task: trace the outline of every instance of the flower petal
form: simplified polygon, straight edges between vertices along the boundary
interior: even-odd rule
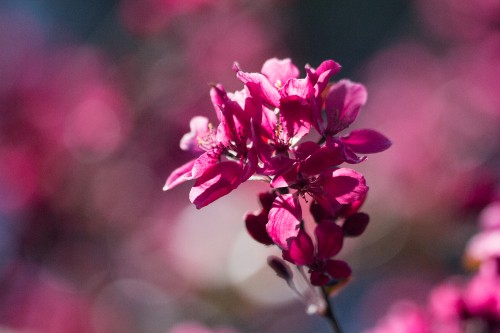
[[[324,221],[317,225],[315,230],[315,234],[317,241],[317,257],[320,259],[328,259],[334,256],[341,250],[343,243],[343,235],[342,228],[336,224],[332,221]]]
[[[274,244],[273,240],[271,239],[266,230],[266,225],[268,222],[268,214],[261,213],[256,215],[252,213],[248,213],[244,219],[246,228],[251,237],[258,242],[266,245],[270,245]]]
[[[241,184],[241,179],[242,167],[239,163],[233,162],[222,162],[212,166],[208,169],[198,178],[190,192],[189,198],[193,204],[199,209],[209,204],[223,196],[229,193]]]
[[[298,233],[296,237],[289,241],[289,249],[283,251],[283,258],[299,266],[304,265],[309,265],[314,263],[314,245],[311,238],[305,231],[306,230],[301,229]]]
[[[195,163],[197,159],[193,159],[174,170],[167,179],[165,184],[162,190],[166,191],[188,180],[193,179],[192,170]]]
[[[297,236],[302,216],[301,206],[297,197],[291,194],[286,194],[278,197],[274,201],[269,213],[269,221],[266,227],[268,233],[275,243],[283,249],[288,249],[287,240]]]
[[[311,284],[315,286],[323,286],[327,284],[331,280],[329,276],[327,275],[322,271],[312,271],[310,277]]]
[[[196,116],[191,119],[190,124],[190,132],[185,134],[181,139],[180,143],[180,147],[182,150],[193,151],[203,151],[199,146],[200,142],[209,141],[213,135],[210,130],[208,118],[201,116]]]
[[[361,235],[365,230],[369,222],[369,215],[365,213],[359,212],[361,213],[356,213],[351,215],[347,217],[342,226],[343,231],[345,236],[354,237]]]
[[[298,77],[300,73],[297,67],[292,63],[290,58],[283,59],[281,60],[277,58],[271,58],[266,61],[263,65],[261,72],[263,74],[267,77],[271,84],[278,86],[283,86],[289,79]]]
[[[281,188],[288,187],[296,183],[297,183],[298,178],[298,171],[297,166],[291,166],[293,167],[289,167],[289,169],[284,172],[278,173],[275,177],[270,183],[271,187],[276,188]]]
[[[392,144],[390,140],[380,133],[376,131],[369,129],[363,129],[359,130],[354,130],[348,135],[340,138],[341,142],[343,143],[353,151],[357,153],[365,154],[381,152],[389,148]]]
[[[341,149],[337,146],[332,147],[324,145],[312,154],[300,164],[299,170],[305,178],[307,177],[319,174],[324,171],[328,169],[338,165],[344,162]]]
[[[270,192],[263,192],[259,193],[259,200],[262,208],[258,214],[252,213],[247,213],[244,219],[247,230],[250,235],[257,241],[261,243],[266,245],[270,245],[274,244],[273,240],[269,236],[266,229],[266,225],[268,221],[268,215],[273,203],[277,196],[275,190]]]
[[[331,87],[326,98],[326,103],[325,107],[327,122],[327,128],[326,130],[330,135],[335,134],[348,127],[356,118],[361,107],[366,103],[367,97],[367,93],[364,86],[348,80],[341,80]]]
[[[245,84],[249,82],[257,84],[261,90],[263,101],[275,107],[279,106],[280,95],[276,87],[273,86],[269,81],[267,77],[260,73],[249,73],[241,71],[241,70],[236,62],[233,66],[233,70],[237,73],[237,78]]]
[[[330,198],[341,204],[349,204],[363,197],[368,190],[364,177],[359,173],[351,169],[345,168],[341,168],[334,170],[331,174],[325,173],[321,177],[325,177],[324,184],[324,189],[328,194]]]
[[[328,260],[326,264],[326,269],[325,269],[332,278],[337,279],[345,279],[349,277],[351,275],[352,271],[348,264],[346,262],[339,260]]]
[[[319,97],[327,85],[331,77],[332,76],[340,71],[341,67],[339,64],[332,60],[325,60],[315,69],[309,66],[306,66],[306,70],[309,78],[312,84],[316,86],[316,95]]]

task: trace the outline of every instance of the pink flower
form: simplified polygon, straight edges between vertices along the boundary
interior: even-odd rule
[[[186,163],[172,172],[165,183],[164,190],[168,190],[188,180],[197,179],[190,193],[190,200],[199,208],[207,205],[237,188],[241,183],[245,181],[254,173],[257,166],[257,156],[252,148],[247,147],[247,141],[251,135],[250,126],[250,119],[238,102],[231,99],[221,86],[212,87],[212,98],[220,123],[216,132],[204,117],[194,117],[190,123],[191,131],[181,139],[181,148],[197,151],[205,151],[201,156]],[[244,96],[234,95],[244,101]],[[223,156],[227,159],[222,160]]]
[[[366,103],[367,97],[367,92],[363,85],[347,80],[342,80],[331,86],[326,97],[325,104],[325,122],[322,117],[316,121],[319,125],[319,131],[323,136],[328,138],[333,137],[348,127],[355,121],[362,106]],[[384,136],[376,131],[369,129],[361,129],[353,131],[344,137],[327,140],[327,145],[332,148],[336,145],[340,146],[339,148],[345,161],[349,163],[359,163],[365,159],[357,157],[355,153],[366,154],[382,152],[391,146],[391,142]]]
[[[315,231],[316,243],[316,248],[310,236],[302,229],[298,233],[296,237],[290,240],[288,250],[283,251],[283,258],[288,261],[296,265],[301,266],[305,265],[309,268],[311,284],[318,286],[322,286],[340,279],[346,279],[351,275],[351,270],[345,261],[330,259],[339,252],[342,247],[343,241],[343,233],[341,228],[334,223],[328,222],[317,224]]]
[[[415,304],[408,301],[401,301],[393,306],[387,316],[379,321],[375,328],[364,331],[364,333],[431,333],[431,325],[425,311]],[[450,333],[450,331],[446,332]]]
[[[259,200],[262,207],[261,211],[257,214],[251,213],[247,213],[244,219],[247,230],[250,235],[257,241],[265,245],[270,245],[274,244],[273,240],[271,239],[266,230],[266,225],[268,222],[268,216],[273,204],[274,200],[276,199],[277,195],[275,191],[265,192],[259,194]]]
[[[298,79],[299,72],[296,66],[292,64],[290,59],[279,60],[274,58],[265,62],[260,73],[247,73],[242,71],[236,63],[234,66],[237,76],[247,87],[256,100],[257,107],[254,121],[257,126],[256,131],[256,145],[259,157],[265,164],[263,172],[267,174],[274,173],[278,170],[286,169],[292,162],[290,158],[290,149],[303,137],[308,134],[311,127],[313,109],[317,108],[316,103],[317,92],[322,86],[326,75],[320,76],[324,72],[328,72],[328,78],[341,68],[334,61],[326,62],[330,66],[323,66],[318,74],[312,74],[303,79]]]
[[[269,235],[277,245],[286,250],[288,239],[297,235],[299,226],[302,218],[302,213],[299,201],[299,196],[305,197],[306,194],[310,196],[327,212],[332,215],[341,208],[341,205],[350,204],[364,197],[368,189],[363,176],[352,169],[340,168],[325,171],[318,175],[312,176],[305,178],[296,168],[291,170],[281,177],[276,178],[270,185],[278,188],[287,187],[297,190],[294,194],[286,194],[279,197],[274,202],[269,214],[269,221],[266,227]]]
[[[168,333],[236,333],[236,331],[230,328],[224,327],[214,328],[216,329],[211,329],[205,326],[193,321],[194,322],[186,322],[180,323],[171,328]]]

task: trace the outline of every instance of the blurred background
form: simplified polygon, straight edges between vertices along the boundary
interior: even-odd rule
[[[497,197],[500,154],[500,2],[494,0],[306,0],[86,0],[2,0],[0,10],[0,332],[91,333],[329,332],[323,318],[305,315],[304,305],[266,265],[266,257],[274,251],[255,243],[245,232],[242,217],[247,211],[258,209],[256,192],[265,188],[262,184],[246,183],[227,197],[199,211],[188,202],[189,183],[162,193],[163,182],[172,170],[193,157],[177,146],[193,115],[215,118],[208,93],[210,83],[222,83],[229,91],[242,88],[230,67],[237,60],[245,71],[259,71],[266,58],[290,57],[301,70],[307,62],[315,68],[324,59],[334,59],[344,67],[333,79],[348,78],[365,83],[370,97],[354,126],[378,129],[393,141],[393,147],[353,168],[364,173],[371,190],[364,209],[372,218],[366,234],[347,242],[341,254],[353,266],[353,279],[333,300],[345,332],[358,332],[373,325],[395,299],[410,298],[422,303],[433,284],[452,274],[464,274],[462,254],[465,243],[476,230],[476,213]]]

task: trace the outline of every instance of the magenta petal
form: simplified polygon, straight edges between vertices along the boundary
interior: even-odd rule
[[[353,130],[349,135],[340,138],[340,140],[354,152],[363,154],[376,153],[381,152],[389,148],[392,144],[390,140],[383,135],[376,131],[369,129]]]
[[[229,193],[240,185],[242,169],[241,165],[235,162],[223,162],[212,166],[207,170],[198,178],[190,192],[189,198],[193,204],[199,209],[211,203],[221,197]]]
[[[360,109],[366,102],[367,98],[367,93],[364,86],[347,80],[341,80],[331,87],[326,98],[326,103],[325,107],[327,120],[327,128],[332,134],[340,131],[348,127],[357,117]]]
[[[290,58],[282,59],[273,58],[267,60],[263,65],[261,72],[263,74],[267,77],[271,84],[278,86],[283,86],[289,79],[298,77],[300,73],[297,67],[292,63]]]
[[[343,235],[342,228],[340,227],[332,221],[325,221],[318,224],[315,230],[315,234],[317,241],[317,257],[320,259],[328,259],[334,256],[341,250],[343,243]]]
[[[326,270],[331,277],[337,279],[345,279],[349,277],[351,275],[352,271],[348,264],[346,262],[339,260],[328,260],[326,263]]]
[[[343,156],[341,151],[339,147],[333,147],[333,149],[326,145],[324,145],[319,149],[312,154],[300,164],[299,170],[305,178],[306,177],[316,175],[330,168],[338,165],[344,162]]]
[[[296,96],[301,98],[305,100],[312,96],[312,94],[314,91],[310,81],[306,79],[295,79],[295,78],[287,81],[283,88],[279,92],[282,98],[285,98],[291,96]]]
[[[309,265],[314,263],[314,245],[311,238],[309,236],[302,228],[298,233],[296,237],[289,241],[289,249],[284,251],[283,252],[283,258],[297,265]]]
[[[173,171],[167,179],[165,184],[163,188],[164,192],[188,180],[193,179],[192,170],[195,163],[196,159],[194,159],[190,161],[179,167]]]
[[[220,152],[214,151],[207,151],[197,158],[194,163],[192,170],[192,176],[193,178],[197,178],[201,175],[208,169],[218,163],[219,157],[216,153],[220,154]]]
[[[277,196],[274,190],[270,192],[263,192],[259,193],[259,201],[262,208],[259,214],[248,213],[245,217],[245,223],[248,233],[257,241],[266,245],[272,245],[273,241],[268,234],[266,229],[266,225],[268,221],[268,215],[273,203]]]
[[[277,175],[272,181],[270,185],[274,188],[281,188],[288,187],[296,183],[297,183],[298,171],[297,166],[290,167],[287,171]]]
[[[180,147],[182,150],[195,151],[203,151],[199,146],[200,142],[208,141],[208,144],[212,134],[209,127],[209,122],[208,118],[200,116],[196,116],[191,119],[190,124],[190,132],[185,134],[182,138],[180,142]]]
[[[237,74],[237,78],[244,83],[252,83],[256,84],[260,87],[263,100],[269,104],[273,106],[278,107],[279,105],[280,95],[276,87],[273,86],[269,81],[267,77],[262,74],[258,73],[247,73],[240,70],[237,64],[234,64],[233,68]]]
[[[302,213],[299,201],[297,197],[291,194],[285,194],[276,198],[269,213],[269,221],[266,227],[268,233],[275,243],[283,249],[288,249],[287,240],[297,236],[302,216]]]
[[[319,97],[327,85],[331,77],[332,76],[340,71],[341,67],[339,64],[332,60],[326,60],[321,63],[316,69],[306,66],[306,70],[308,74],[309,80],[310,78],[312,84],[317,86],[316,93]]]
[[[327,284],[331,280],[329,276],[327,275],[322,271],[312,271],[310,277],[311,284],[315,286],[323,286]]]
[[[294,154],[297,160],[303,160],[305,159],[316,151],[320,148],[320,145],[314,142],[310,141],[306,141],[297,145],[294,149]]]
[[[364,213],[356,213],[347,217],[343,225],[342,226],[345,236],[354,237],[361,235],[365,230],[369,222],[369,215]]]
[[[341,168],[333,171],[330,175],[326,174],[322,174],[322,177],[325,177],[324,184],[324,190],[328,193],[329,197],[341,204],[349,204],[365,196],[368,189],[364,177],[359,173],[351,169],[345,168]]]
[[[274,244],[273,240],[269,236],[266,230],[266,225],[268,221],[268,215],[261,213],[257,215],[250,213],[244,217],[246,228],[251,237],[258,242],[266,245],[270,245]]]

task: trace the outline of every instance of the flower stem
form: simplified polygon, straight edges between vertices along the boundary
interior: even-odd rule
[[[323,286],[321,289],[324,299],[326,303],[326,308],[325,312],[323,316],[329,323],[334,333],[342,333],[342,331],[336,317],[334,312],[333,305],[330,300],[329,296],[325,288]]]

